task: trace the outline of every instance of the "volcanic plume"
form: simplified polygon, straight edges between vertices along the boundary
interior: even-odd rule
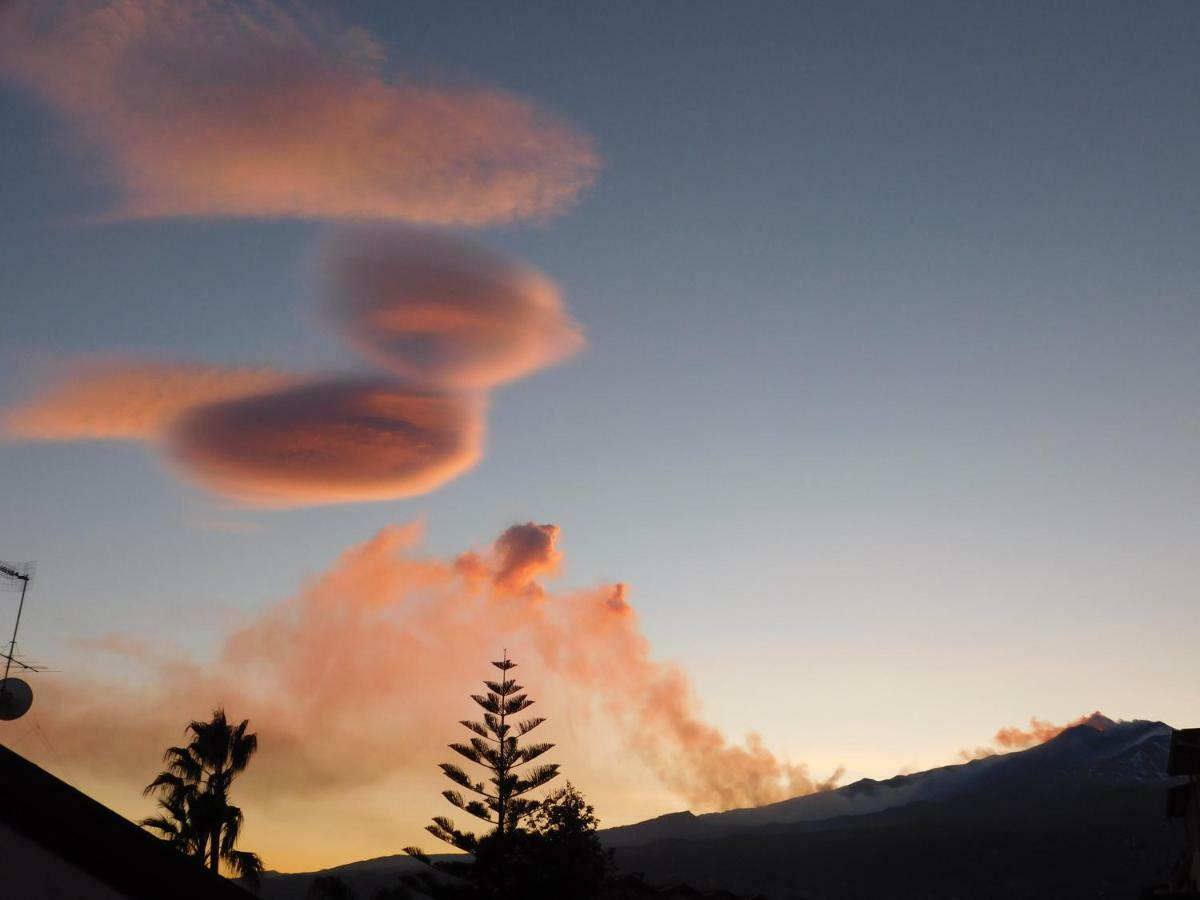
[[[226,634],[215,659],[191,660],[143,638],[115,635],[90,645],[149,671],[131,685],[98,676],[53,681],[42,715],[47,732],[72,771],[123,785],[132,798],[153,772],[158,756],[176,737],[185,720],[221,703],[237,717],[249,717],[260,735],[261,757],[245,785],[252,803],[292,804],[318,833],[321,819],[356,791],[403,781],[415,785],[405,792],[414,817],[431,810],[438,794],[435,769],[464,701],[491,659],[506,647],[550,722],[546,727],[568,767],[604,779],[640,777],[610,761],[631,754],[649,775],[695,809],[716,809],[759,804],[831,786],[832,779],[813,780],[803,765],[782,761],[751,734],[743,744],[732,741],[705,719],[686,673],[654,658],[623,584],[603,584],[583,591],[553,592],[543,583],[561,563],[557,526],[525,522],[507,529],[491,547],[440,560],[417,553],[418,526],[390,526],[345,552],[337,563],[294,595],[249,617]]]

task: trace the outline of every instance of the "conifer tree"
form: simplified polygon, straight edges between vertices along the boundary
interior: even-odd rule
[[[442,795],[455,807],[493,826],[489,836],[502,838],[519,830],[522,822],[539,807],[539,803],[525,796],[558,775],[558,764],[528,765],[555,746],[548,743],[529,743],[522,746],[521,740],[546,720],[540,716],[514,721],[514,717],[533,704],[509,673],[517,666],[505,654],[503,660],[491,662],[501,673],[499,681],[485,680],[488,693],[472,695],[472,699],[483,711],[483,722],[464,720],[459,722],[473,734],[468,743],[449,744],[451,750],[487,771],[486,781],[474,780],[457,764],[445,763],[439,765],[447,778],[479,799],[467,798],[457,789],[447,789]],[[436,837],[467,853],[476,853],[481,839],[471,833],[459,831],[448,817],[439,816],[425,829]],[[418,858],[426,857],[417,847],[405,850]]]

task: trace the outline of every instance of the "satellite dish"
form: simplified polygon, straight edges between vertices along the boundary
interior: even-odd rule
[[[20,678],[9,677],[0,680],[0,720],[7,721],[15,720],[27,713],[32,704],[33,696],[30,686]]]

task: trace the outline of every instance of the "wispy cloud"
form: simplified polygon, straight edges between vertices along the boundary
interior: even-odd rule
[[[158,440],[181,414],[198,406],[274,390],[301,380],[296,376],[258,367],[223,367],[158,360],[95,359],[78,361],[60,368],[47,385],[23,403],[7,411],[0,420],[5,435],[10,438],[37,441],[112,440]]]
[[[94,172],[118,191],[111,218],[220,217],[388,218],[423,223],[476,225],[552,215],[568,209],[593,182],[600,161],[589,138],[529,101],[488,87],[422,82],[394,73],[379,42],[360,28],[346,28],[295,4],[206,0],[16,0],[0,7],[0,71],[53,105],[67,130],[93,152]]]

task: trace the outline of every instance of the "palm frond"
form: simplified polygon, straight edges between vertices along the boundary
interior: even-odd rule
[[[220,849],[220,855],[225,856],[232,853],[239,837],[244,818],[240,808],[233,806],[227,806],[224,812],[221,830]]]
[[[158,831],[167,839],[172,840],[178,838],[180,833],[178,825],[166,817],[161,815],[144,818],[137,823],[142,827]]]
[[[254,888],[260,884],[263,870],[263,865],[260,857],[255,853],[248,851],[233,851],[222,856],[236,876],[243,879]]]
[[[154,780],[143,789],[143,796],[147,796],[165,787],[165,793],[174,794],[183,794],[191,785],[176,773],[169,771],[160,772]]]
[[[234,730],[231,737],[230,758],[230,767],[233,772],[238,773],[243,772],[258,748],[257,734],[247,734],[246,730],[249,724],[249,720],[243,720]]]

